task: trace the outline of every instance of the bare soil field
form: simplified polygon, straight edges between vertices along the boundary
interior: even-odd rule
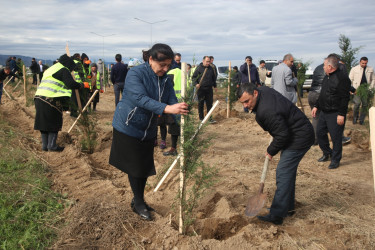
[[[351,143],[344,146],[342,163],[338,169],[328,170],[328,163],[318,163],[317,159],[323,154],[318,146],[313,146],[302,160],[298,169],[296,187],[296,214],[285,219],[283,225],[279,226],[262,222],[253,217],[245,217],[244,212],[248,198],[257,192],[266,150],[270,136],[257,125],[253,114],[244,114],[240,104],[236,102],[231,118],[226,118],[226,106],[223,89],[219,90],[214,99],[222,100],[213,117],[219,122],[206,127],[206,134],[213,135],[212,144],[202,156],[205,163],[215,166],[218,170],[218,181],[200,202],[196,212],[197,218],[188,236],[178,235],[176,211],[173,206],[179,187],[178,176],[179,170],[175,168],[160,189],[155,194],[156,177],[149,178],[145,195],[146,201],[156,209],[151,222],[140,220],[130,207],[132,195],[126,174],[109,165],[108,161],[112,138],[112,119],[115,107],[114,102],[113,87],[101,95],[97,110],[93,115],[97,121],[98,144],[93,154],[82,153],[79,146],[80,130],[74,129],[70,137],[64,135],[74,121],[69,115],[64,114],[64,125],[58,141],[66,149],[61,153],[41,151],[40,132],[33,129],[35,111],[34,106],[25,107],[23,95],[17,92],[13,94],[16,100],[10,100],[3,94],[3,103],[0,107],[0,114],[24,134],[23,144],[25,149],[33,152],[35,156],[48,165],[49,170],[48,174],[53,183],[53,189],[66,195],[72,204],[64,212],[64,222],[59,229],[59,238],[52,248],[61,249],[274,249],[375,249],[375,207],[371,153],[369,149],[369,132],[365,126],[353,125],[349,119],[346,125],[345,134],[352,137]],[[267,214],[275,189],[275,169],[280,156],[276,155],[271,162],[265,185],[265,191],[269,193],[267,202],[260,214]],[[158,172],[172,159],[162,155],[162,150],[155,147],[155,163]],[[303,99],[306,114],[310,117],[310,109],[307,104],[307,93]],[[170,140],[168,136],[166,145],[170,146]]]

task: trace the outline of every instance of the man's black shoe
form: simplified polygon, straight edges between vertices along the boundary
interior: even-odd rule
[[[331,162],[328,168],[331,169],[335,169],[339,167],[339,163]]]
[[[142,219],[146,220],[151,221],[152,219],[151,215],[147,209],[139,209],[141,210],[137,209],[134,205],[132,209],[132,210],[142,218]]]
[[[155,211],[155,209],[151,207],[145,202],[146,209],[149,211]],[[134,199],[134,197],[131,202],[131,208],[134,209],[135,202]]]
[[[295,210],[290,210],[287,212],[287,216],[293,216],[295,214]],[[267,208],[268,211],[270,211],[270,208]]]
[[[270,214],[269,214],[265,216],[257,216],[257,218],[263,221],[270,222],[276,225],[281,225],[283,222],[283,218],[281,217]]]
[[[317,162],[325,162],[330,160],[331,156],[330,154],[323,154],[323,156],[317,160],[319,161]]]
[[[64,147],[57,146],[55,149],[48,149],[48,151],[57,152],[62,152],[64,149]]]

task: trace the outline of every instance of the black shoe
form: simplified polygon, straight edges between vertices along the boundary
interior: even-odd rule
[[[209,121],[210,124],[214,124],[217,123],[215,120],[211,119]]]
[[[42,148],[42,151],[48,151],[48,149],[46,148]]]
[[[317,162],[325,162],[330,160],[331,156],[330,154],[323,154],[323,156],[317,160],[319,161]]]
[[[295,214],[295,210],[289,210],[287,213],[288,218],[289,216],[293,216]],[[267,208],[268,211],[270,211],[270,208]]]
[[[359,124],[362,125],[364,124],[364,121],[359,121]]]
[[[172,148],[168,151],[163,153],[164,156],[177,156],[177,150]]]
[[[270,214],[269,214],[265,216],[257,216],[257,218],[263,221],[270,222],[276,225],[281,225],[283,222],[283,218],[281,217]]]
[[[132,208],[133,212],[134,212],[139,215],[142,219],[146,220],[151,221],[152,219],[151,215],[147,209],[139,210],[134,206]]]
[[[48,151],[57,152],[62,152],[64,149],[64,147],[57,146],[55,149],[48,149]]]
[[[151,207],[146,203],[145,202],[146,209],[149,211],[155,211],[155,209]],[[134,209],[135,202],[134,201],[134,197],[131,202],[131,208]]]
[[[331,169],[335,169],[339,167],[339,163],[331,162],[328,168]]]

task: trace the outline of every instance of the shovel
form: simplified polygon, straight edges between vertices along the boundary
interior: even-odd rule
[[[245,212],[246,217],[247,216],[253,216],[257,215],[264,205],[267,197],[267,193],[263,193],[264,185],[269,163],[269,159],[266,155],[265,159],[261,178],[259,190],[257,194],[249,198]],[[269,144],[271,144],[273,138],[271,137]]]
[[[258,214],[259,212],[263,207],[267,198],[267,193],[263,193],[264,185],[269,163],[269,158],[266,156],[265,160],[259,188],[258,194],[255,195],[249,198],[245,212],[246,217],[247,216],[254,216]]]

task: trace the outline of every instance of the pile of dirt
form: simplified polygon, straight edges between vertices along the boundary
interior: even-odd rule
[[[68,136],[66,132],[75,120],[64,113],[64,125],[58,141],[66,147],[62,153],[41,151],[39,131],[33,131],[35,109],[31,107],[24,107],[24,100],[20,93],[14,102],[6,99],[0,107],[0,114],[12,124],[17,131],[25,135],[23,142],[26,148],[48,165],[50,176],[55,190],[64,194],[71,200],[71,205],[64,213],[66,223],[62,226],[54,248],[79,249],[113,248],[120,249],[248,249],[252,248],[271,249],[277,248],[296,249],[375,249],[375,229],[373,225],[375,214],[371,160],[371,154],[368,149],[368,131],[365,126],[346,124],[345,134],[352,137],[352,142],[344,147],[340,168],[329,171],[328,164],[316,162],[322,153],[318,146],[312,147],[301,162],[297,175],[296,190],[297,210],[294,216],[286,218],[281,226],[272,225],[244,215],[245,206],[249,197],[257,192],[266,149],[270,136],[259,127],[254,119],[254,114],[246,114],[239,103],[235,104],[229,119],[226,118],[226,103],[222,101],[213,117],[219,122],[207,126],[206,133],[213,137],[212,144],[203,154],[203,162],[218,168],[218,181],[199,203],[196,213],[196,220],[189,230],[189,235],[184,236],[178,235],[175,203],[178,190],[178,166],[173,170],[158,192],[153,192],[154,185],[157,181],[156,176],[149,178],[145,195],[146,202],[157,210],[153,214],[154,222],[141,221],[131,210],[130,205],[132,195],[126,175],[110,165],[108,161],[112,138],[112,128],[111,123],[114,110],[114,96],[111,88],[101,96],[95,115],[97,121],[98,143],[94,153],[90,155],[80,152],[79,141],[80,132],[76,127]],[[266,205],[260,214],[268,213],[266,207],[270,206],[275,189],[275,169],[280,156],[276,155],[271,162],[264,189],[268,194]],[[155,164],[158,172],[174,159],[162,155],[163,150],[155,147]],[[309,110],[306,97],[303,99],[305,110]],[[170,139],[168,135],[167,146],[170,147]],[[224,96],[218,96],[220,100],[225,100]]]

